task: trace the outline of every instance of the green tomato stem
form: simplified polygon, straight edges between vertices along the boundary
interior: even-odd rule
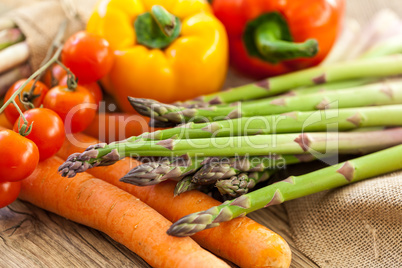
[[[74,73],[71,72],[69,68],[64,65],[60,60],[58,60],[55,62],[67,72],[67,84],[68,90],[73,91],[75,90],[78,85],[78,83],[77,85],[78,80],[74,74]]]
[[[21,136],[25,136],[29,135],[32,129],[32,123],[29,127],[28,124],[28,122],[26,118],[20,108],[17,104],[13,98],[12,102],[19,113],[23,121],[24,122],[22,126],[20,125],[20,121],[18,117],[17,121],[18,119],[18,131]]]

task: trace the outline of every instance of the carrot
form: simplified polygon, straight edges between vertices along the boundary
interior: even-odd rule
[[[222,224],[220,226],[197,233],[193,237],[201,246],[222,257],[229,260],[242,267],[286,267],[290,266],[291,256],[290,248],[284,239],[274,232],[246,217],[242,217]],[[219,202],[205,194],[198,191],[191,191],[174,198],[173,191],[175,186],[175,182],[167,182],[153,186],[143,187],[139,187],[121,182],[118,180],[131,169],[140,164],[136,161],[130,158],[126,158],[111,166],[99,167],[87,170],[92,174],[136,196],[170,220],[175,221],[184,216],[197,211],[202,211],[219,204]],[[99,142],[93,138],[79,133],[67,138],[58,155],[65,159],[71,154],[77,152],[82,152],[87,146]]]
[[[230,267],[225,262],[203,249],[189,237],[184,239],[169,236],[165,233],[171,223],[157,212],[134,196],[118,188],[87,173],[82,173],[71,179],[61,177],[56,170],[64,161],[57,157],[52,157],[40,163],[34,173],[22,182],[20,198],[46,210],[50,211],[74,221],[102,231],[140,256],[147,262],[154,267]]]
[[[139,135],[144,132],[156,131],[156,128],[152,128],[148,126],[149,118],[137,114],[119,113],[98,113],[90,126],[83,132],[102,141],[109,143],[114,141],[126,139],[126,138]]]

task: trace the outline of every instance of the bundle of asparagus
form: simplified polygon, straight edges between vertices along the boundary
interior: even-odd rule
[[[172,104],[164,104],[151,100],[128,98],[137,111],[152,118],[154,122],[162,124],[182,124],[173,128],[160,130],[108,144],[104,143],[89,147],[84,153],[71,155],[58,171],[64,176],[71,177],[78,173],[97,166],[110,165],[127,156],[134,157],[143,162],[123,177],[121,181],[140,186],[153,185],[168,180],[177,180],[175,195],[194,189],[202,189],[215,186],[223,196],[238,198],[223,205],[182,219],[169,230],[170,234],[179,236],[190,235],[200,230],[215,226],[221,222],[240,216],[265,206],[275,204],[326,189],[338,187],[342,185],[401,168],[401,161],[394,155],[401,152],[402,136],[402,80],[397,77],[402,71],[402,54],[376,58],[360,59],[341,64],[316,67],[272,78],[252,84],[198,98],[190,101]],[[267,183],[273,174],[289,165],[312,161],[319,159],[333,165],[341,154],[374,154],[329,167],[320,171],[298,177],[290,177],[282,182],[269,185],[259,190],[249,193],[257,183]],[[384,167],[376,167],[375,161],[379,158]],[[374,153],[393,146],[397,147],[378,153]]]

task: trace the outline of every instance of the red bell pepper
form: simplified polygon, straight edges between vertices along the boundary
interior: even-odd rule
[[[307,1],[299,0],[213,0],[212,5],[215,14],[224,24],[228,33],[230,49],[230,58],[233,66],[240,71],[256,78],[262,78],[281,74],[319,64],[329,52],[337,36],[344,8],[344,0],[311,0]]]

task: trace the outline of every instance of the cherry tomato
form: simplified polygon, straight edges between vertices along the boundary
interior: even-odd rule
[[[4,183],[0,183],[0,208],[7,206],[16,200],[19,194],[21,187],[21,182],[2,182]]]
[[[97,106],[91,92],[82,86],[78,85],[74,90],[70,90],[67,86],[57,86],[51,89],[45,97],[43,103],[44,107],[53,110],[60,116],[64,123],[65,129],[67,133],[73,133],[85,130],[95,117]]]
[[[43,100],[49,89],[46,85],[39,81],[35,83],[34,95],[38,95],[32,100],[32,104],[36,107],[39,107],[42,103]],[[4,112],[7,118],[11,124],[14,124],[20,115],[14,105],[11,103],[5,108]],[[4,101],[6,102],[13,94],[27,79],[21,79],[13,84],[8,90],[5,96]],[[22,96],[28,93],[32,86],[34,81],[30,81],[22,90]],[[23,104],[19,100],[18,95],[15,99],[15,101],[22,111],[26,110]]]
[[[113,52],[110,47],[108,42],[104,39],[94,34],[84,31],[80,31],[69,38],[64,45],[61,57],[62,61],[77,77],[79,82],[85,83],[97,81],[108,73],[112,67],[114,58]]]
[[[63,78],[67,73],[63,67],[62,67],[58,64],[54,64],[51,68],[47,70],[43,77],[43,83],[49,87],[50,88],[57,85]],[[53,80],[54,78],[54,82]]]
[[[63,121],[57,113],[49,109],[45,108],[35,108],[24,112],[24,115],[30,125],[33,121],[32,129],[30,133],[25,137],[31,140],[36,144],[38,148],[41,161],[52,156],[60,149],[63,144],[65,137],[65,133]],[[15,132],[18,132],[18,123],[23,124],[21,116],[15,123],[13,128]]]
[[[39,161],[39,153],[38,148],[33,141],[26,138],[11,130],[2,130],[0,133],[0,153],[1,157],[0,166],[0,182],[13,182],[17,181],[22,180],[28,176],[33,172],[37,165]]]
[[[78,81],[78,84],[84,87],[89,90],[92,94],[95,100],[95,102],[98,106],[100,102],[103,98],[103,93],[98,83],[96,82],[84,83],[80,83],[82,82]],[[60,80],[59,85],[63,86],[67,86],[67,75],[66,75]]]

